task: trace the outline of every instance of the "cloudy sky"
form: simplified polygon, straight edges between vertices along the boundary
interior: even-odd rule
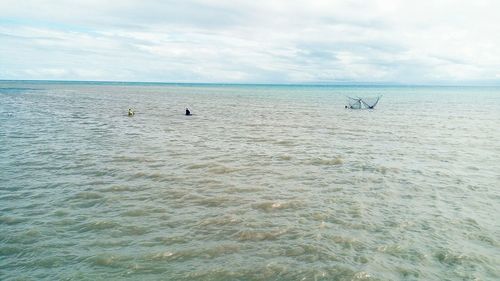
[[[68,1],[54,0],[0,0],[0,79],[40,79],[128,81],[272,83],[431,83],[500,83],[500,0],[328,0],[291,0],[287,1],[259,0],[246,1],[228,0],[134,0],[107,1],[103,0]]]

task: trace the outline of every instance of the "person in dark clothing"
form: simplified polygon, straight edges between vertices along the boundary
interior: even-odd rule
[[[191,113],[189,109],[187,108],[186,107],[185,115],[187,116],[191,115]]]

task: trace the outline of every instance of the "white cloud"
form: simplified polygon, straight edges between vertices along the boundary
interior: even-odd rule
[[[3,79],[59,79],[209,82],[366,82],[436,83],[498,80],[498,70],[500,66],[500,37],[500,22],[495,12],[500,10],[500,2],[492,0],[458,1],[444,0],[411,2],[402,0],[348,1],[228,1],[199,0],[195,1],[98,1],[20,1],[2,0],[0,5],[0,73]]]

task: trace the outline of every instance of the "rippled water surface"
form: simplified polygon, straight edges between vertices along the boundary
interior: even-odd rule
[[[462,87],[399,87],[199,85],[15,82],[3,81],[0,88],[0,280],[413,280],[500,280],[500,88]],[[384,95],[376,110],[345,110],[346,96],[373,96]],[[191,107],[194,116],[183,116],[185,106]],[[137,114],[130,118],[126,114],[129,107],[135,108]]]

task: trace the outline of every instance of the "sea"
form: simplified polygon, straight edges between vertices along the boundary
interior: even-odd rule
[[[0,280],[476,280],[500,280],[500,86],[274,85],[26,81],[0,81]],[[349,97],[371,98],[382,96],[374,110],[345,109]],[[127,114],[129,107],[136,112],[131,118]],[[194,115],[183,115],[187,106]]]

